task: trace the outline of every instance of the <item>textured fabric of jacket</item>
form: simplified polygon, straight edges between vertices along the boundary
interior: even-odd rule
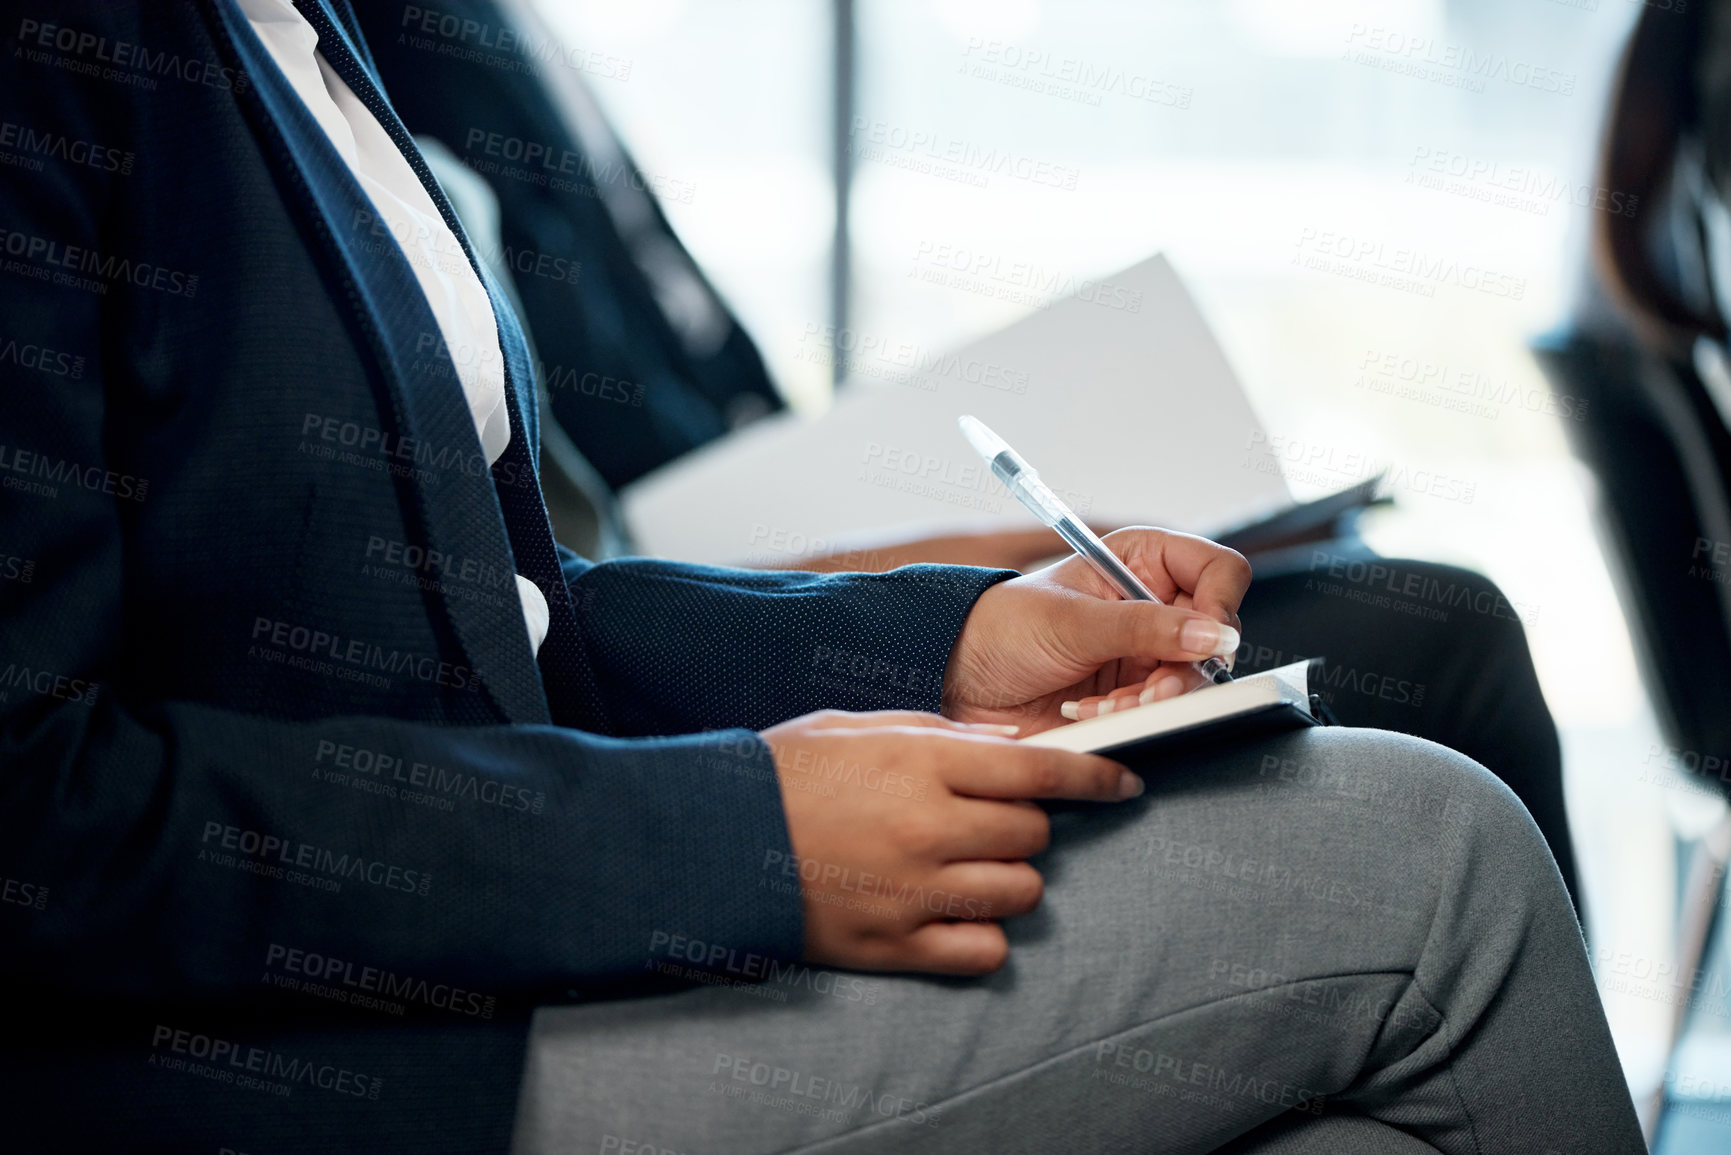
[[[517,321],[486,270],[506,363],[512,449],[488,470],[452,365],[407,260],[229,0],[134,7],[89,0],[12,13],[1,33],[0,102],[19,127],[0,189],[0,787],[0,959],[15,1015],[0,1075],[11,1150],[489,1150],[507,1141],[528,1005],[640,990],[652,935],[665,931],[782,959],[801,948],[798,900],[759,885],[765,855],[789,852],[772,759],[754,730],[818,707],[935,709],[949,648],[992,571],[922,566],[878,577],[740,573],[637,559],[593,565],[553,545],[538,492],[532,371]],[[390,130],[402,133],[347,10],[303,0],[326,57]],[[541,586],[553,618],[538,660],[529,650],[511,573]]]

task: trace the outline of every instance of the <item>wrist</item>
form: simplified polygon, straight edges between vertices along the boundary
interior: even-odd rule
[[[999,613],[998,606],[1006,594],[1005,580],[1019,576],[1010,571],[1004,571],[1004,578],[982,589],[962,621],[946,662],[940,696],[939,713],[954,718],[961,707],[979,700],[982,695],[976,657],[985,649]]]

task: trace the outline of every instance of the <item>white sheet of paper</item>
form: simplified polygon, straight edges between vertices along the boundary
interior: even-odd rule
[[[1025,527],[1036,523],[992,476],[956,428],[956,416],[971,412],[999,433],[1084,518],[1202,530],[1286,504],[1292,499],[1251,406],[1194,302],[1165,258],[1158,255],[1106,280],[1123,290],[1112,301],[1138,303],[1134,311],[1072,296],[950,354],[935,356],[913,345],[853,351],[852,376],[829,411],[814,419],[785,414],[765,419],[650,474],[623,491],[625,513],[641,552],[689,561],[788,565],[889,530],[952,529],[962,526]]]

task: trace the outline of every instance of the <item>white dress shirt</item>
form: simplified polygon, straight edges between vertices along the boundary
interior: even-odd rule
[[[289,0],[237,0],[251,26],[373,204],[382,227],[387,228],[407,258],[430,307],[455,367],[488,464],[496,462],[509,443],[510,433],[502,355],[491,301],[457,240],[410,165],[386,131],[317,50],[318,34]],[[537,653],[548,629],[549,611],[543,594],[532,582],[518,574],[516,580],[531,647]]]

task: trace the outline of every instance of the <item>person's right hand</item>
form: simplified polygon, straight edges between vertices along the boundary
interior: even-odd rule
[[[858,969],[978,974],[996,970],[1007,960],[1008,944],[998,919],[1031,912],[1042,898],[1043,879],[1025,860],[1047,847],[1050,819],[1031,799],[1121,801],[1143,792],[1140,778],[1103,756],[1019,745],[1005,737],[1014,727],[958,723],[920,712],[846,713],[826,710],[790,720],[762,732],[774,755],[805,913],[805,958]]]

